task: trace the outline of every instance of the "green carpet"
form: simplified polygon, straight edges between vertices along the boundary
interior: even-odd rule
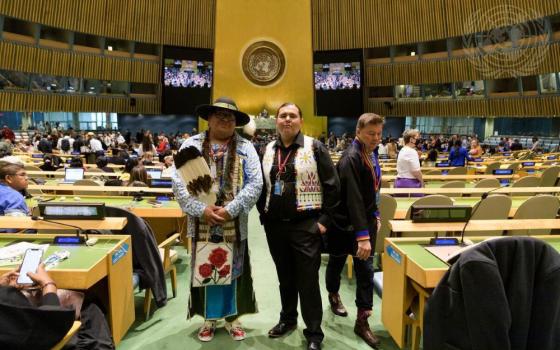
[[[218,329],[214,339],[208,343],[199,342],[197,332],[203,320],[199,316],[190,320],[186,319],[188,294],[187,283],[190,273],[187,265],[190,260],[184,249],[179,248],[178,275],[178,296],[173,300],[168,277],[168,294],[170,298],[166,306],[156,311],[148,321],[144,321],[142,309],[143,293],[136,294],[136,321],[118,347],[119,350],[146,349],[194,349],[222,350],[233,349],[305,349],[306,343],[303,333],[304,323],[300,316],[297,329],[288,336],[277,339],[268,339],[267,331],[279,321],[280,301],[277,276],[273,262],[269,253],[264,231],[258,220],[257,211],[253,210],[250,216],[250,224],[249,243],[255,291],[259,309],[259,314],[242,316],[241,321],[247,332],[247,339],[239,342],[233,341],[222,327]],[[321,280],[323,308],[323,330],[325,334],[323,349],[371,349],[352,332],[356,313],[355,298],[355,279],[347,280],[345,267],[340,294],[350,315],[345,318],[334,316],[329,310],[324,280],[324,274],[328,257],[323,255],[321,270]],[[382,341],[381,349],[399,349],[380,323],[380,312],[381,300],[375,295],[374,300],[374,315],[370,320],[370,324]]]

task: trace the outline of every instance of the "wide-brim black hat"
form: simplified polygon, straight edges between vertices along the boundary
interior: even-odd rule
[[[240,111],[239,110],[236,104],[232,99],[225,97],[221,97],[216,99],[213,104],[209,105],[200,105],[195,108],[195,113],[203,119],[208,120],[209,115],[210,115],[217,110],[225,110],[230,112],[234,114],[236,121],[236,126],[242,126],[246,124],[250,121],[250,117],[247,114]]]

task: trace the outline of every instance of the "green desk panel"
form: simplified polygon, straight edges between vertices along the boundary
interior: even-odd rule
[[[84,245],[80,246],[71,246],[67,245],[59,246],[54,246],[51,239],[42,239],[34,237],[34,235],[30,235],[28,242],[38,244],[50,244],[43,258],[46,258],[57,251],[64,250],[68,250],[70,253],[70,257],[57,265],[55,269],[88,269],[94,266],[96,262],[105,257],[109,251],[120,241],[116,239],[106,239],[100,238],[94,246],[90,247]],[[0,238],[0,247],[3,247],[13,242],[20,242],[24,240],[21,238],[16,239]]]

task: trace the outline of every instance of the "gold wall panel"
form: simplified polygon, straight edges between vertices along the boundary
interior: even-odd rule
[[[214,41],[214,22],[215,0],[0,0],[0,13],[12,17],[78,32],[96,35],[142,42],[204,48],[212,48]]]
[[[66,111],[69,112],[103,112],[158,114],[161,110],[160,100],[157,98],[136,98],[136,106],[131,106],[129,98],[121,97],[99,97],[83,95],[67,95],[45,94],[37,94],[7,91],[0,91],[0,110],[5,111],[24,111],[31,112],[35,111],[54,112]]]
[[[484,57],[470,58],[465,57],[459,58],[452,58],[448,60],[421,61],[409,63],[375,64],[366,66],[365,75],[366,86],[391,86],[403,84],[434,84],[489,79],[511,78],[514,74],[509,74],[507,70],[499,70],[493,71],[491,76],[486,75],[472,62],[473,58],[479,62],[491,59],[493,64],[505,66],[519,56],[537,58],[542,61],[530,75],[542,74],[560,71],[560,42],[546,46],[540,46],[516,50],[506,55],[501,54],[497,60],[492,54]]]
[[[356,48],[380,47],[428,41],[463,35],[491,29],[492,21],[480,20],[474,29],[465,25],[476,10],[492,12],[495,7],[507,5],[514,6],[527,17],[537,18],[560,12],[560,2],[549,0],[312,0],[313,28],[313,50],[330,50]],[[500,16],[503,25],[516,24],[515,16]]]
[[[216,46],[214,54],[214,80],[213,97],[228,96],[234,99],[242,110],[254,115],[266,108],[270,114],[275,114],[277,107],[288,101],[298,104],[302,109],[304,117],[304,130],[307,134],[318,136],[327,129],[325,119],[314,116],[314,95],[311,32],[311,0],[284,0],[280,1],[260,0],[228,0],[217,2],[216,19]],[[283,75],[271,85],[262,86],[252,83],[244,74],[242,68],[242,56],[250,45],[259,41],[268,41],[274,43],[281,49],[285,58],[285,67]],[[201,129],[205,126],[201,124]]]
[[[160,84],[160,66],[159,62],[114,58],[57,50],[40,48],[0,41],[0,69],[12,70],[25,72],[59,76],[77,77],[104,80],[126,81],[143,83]]]
[[[431,101],[392,102],[392,108],[390,108],[383,102],[369,100],[366,104],[366,111],[383,115],[396,116],[482,116],[505,116],[520,117],[543,116],[557,116],[560,110],[560,97],[556,96],[549,96],[545,97],[511,98],[481,99],[447,100]]]

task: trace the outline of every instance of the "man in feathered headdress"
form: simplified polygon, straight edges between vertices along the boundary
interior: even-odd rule
[[[191,281],[191,295],[189,305],[189,317],[196,314],[206,318],[198,333],[200,341],[211,341],[214,335],[217,320],[225,318],[227,330],[234,340],[241,340],[245,338],[245,332],[238,320],[239,316],[257,311],[252,282],[247,242],[248,215],[261,193],[262,181],[259,158],[251,142],[239,136],[235,131],[235,126],[243,126],[249,122],[249,116],[238,110],[236,103],[231,99],[222,97],[217,99],[213,104],[198,106],[195,113],[208,122],[209,130],[191,137],[184,142],[175,158],[176,171],[173,172],[173,189],[178,202],[189,217],[188,233],[193,240],[193,252],[197,252],[197,245],[209,242],[230,242],[233,247],[233,260],[231,268],[231,284],[193,287]],[[218,265],[220,277],[224,269]],[[193,267],[195,258],[193,253]]]

